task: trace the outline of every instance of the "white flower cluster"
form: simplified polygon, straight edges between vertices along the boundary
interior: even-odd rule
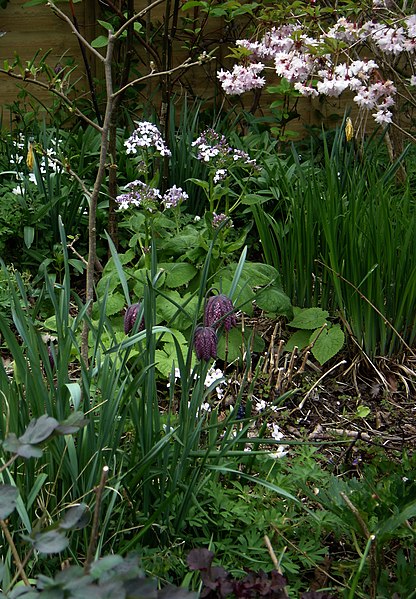
[[[146,121],[137,122],[137,127],[129,138],[125,141],[126,153],[129,154],[137,154],[143,148],[153,148],[160,153],[161,156],[171,156],[171,152],[167,147],[160,132],[154,124]]]
[[[25,162],[28,151],[28,145],[25,141],[23,136],[20,133],[18,140],[14,140],[11,142],[13,150],[11,156],[11,163],[16,169],[17,186],[11,191],[15,195],[24,195],[25,183],[31,183],[37,186],[37,181],[35,173],[32,171],[25,173]],[[54,148],[49,148],[45,151],[46,155],[37,155],[40,174],[45,175],[47,172],[52,173],[59,171],[61,167],[56,163],[56,152]],[[57,146],[63,142],[60,138],[55,142]],[[36,150],[32,149],[33,153]]]
[[[225,389],[226,391],[227,382],[224,378],[224,374],[222,370],[218,368],[215,368],[214,364],[208,371],[204,383],[204,387],[208,388],[213,384],[222,379],[224,379],[216,385],[215,389],[218,399],[220,400],[224,397]]]
[[[373,60],[353,60],[347,54],[345,62],[340,62],[339,57],[328,53],[328,41],[339,40],[357,48],[361,45],[371,45],[386,55],[397,56],[404,52],[414,54],[416,46],[416,15],[412,15],[391,25],[369,21],[359,25],[341,17],[332,28],[315,39],[303,33],[300,26],[285,25],[267,32],[260,41],[237,40],[237,45],[251,51],[250,65],[234,65],[231,72],[222,70],[216,73],[226,94],[238,94],[263,86],[266,80],[258,75],[266,68],[266,62],[272,62],[277,75],[288,80],[301,95],[310,96],[323,95],[337,97],[347,90],[355,92],[354,101],[363,109],[374,110],[373,116],[378,123],[386,124],[391,122],[392,114],[389,109],[394,103],[394,96],[397,90],[392,81],[383,79],[380,73],[378,64]],[[416,80],[412,77],[411,84]],[[413,65],[416,70],[416,60]]]

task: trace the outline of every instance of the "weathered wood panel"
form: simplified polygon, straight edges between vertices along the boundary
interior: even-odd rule
[[[40,57],[50,50],[47,62],[52,68],[59,64],[64,64],[68,61],[72,61],[79,66],[72,79],[79,78],[85,80],[84,70],[78,41],[65,22],[57,17],[47,6],[24,7],[25,0],[12,0],[5,10],[0,10],[0,30],[7,33],[0,38],[0,66],[6,61],[12,64],[16,55],[20,57],[23,65],[32,60],[37,51]],[[8,114],[7,105],[14,101],[22,87],[26,88],[43,102],[50,102],[50,93],[29,83],[25,84],[3,75],[0,78],[0,104],[3,114],[3,122],[8,123]],[[95,37],[95,10],[91,11],[93,3],[88,2],[76,4],[77,16],[81,32],[89,37]],[[68,13],[68,9],[64,4],[59,4],[60,9]]]
[[[53,67],[67,60],[73,60],[78,66],[72,80],[79,79],[78,88],[87,87],[83,62],[78,41],[65,22],[57,17],[47,6],[41,5],[30,8],[24,7],[25,0],[12,0],[5,10],[0,10],[0,30],[6,31],[6,35],[0,37],[0,65],[5,60],[12,62],[16,52],[23,61],[31,60],[36,52],[44,53],[51,49],[47,64]],[[210,51],[215,48],[215,60],[193,67],[182,74],[177,73],[171,78],[174,82],[173,89],[179,104],[181,96],[198,97],[208,102],[216,101],[218,107],[223,100],[216,85],[216,73],[218,69],[230,63],[226,57],[228,53],[227,31],[222,22],[216,19],[207,23],[200,49]],[[302,117],[289,125],[291,129],[303,130],[305,124],[319,124],[334,112],[343,113],[345,104],[340,101],[321,103],[317,100],[302,98],[299,102],[298,109]],[[76,4],[77,18],[81,31],[89,41],[104,31],[97,23],[100,11],[98,0],[85,0]],[[0,103],[3,113],[3,121],[6,125],[9,120],[7,105],[15,100],[20,90],[15,81],[5,76],[0,76]],[[180,17],[172,49],[172,66],[177,68],[188,56],[188,51],[184,47],[185,37],[181,31],[182,22]],[[153,53],[147,50],[145,44],[136,43],[136,57],[138,73],[142,75],[149,73],[152,69]],[[147,84],[147,88],[138,95],[138,115],[145,99],[151,95],[155,95],[156,108],[160,111],[161,97],[157,92],[158,82],[156,77]],[[144,20],[151,23],[154,30],[162,25],[167,3],[162,2],[145,16]],[[236,110],[250,107],[253,101],[253,96],[249,93],[242,98],[225,98],[224,107],[236,106]],[[44,103],[50,102],[50,94],[32,85],[19,83],[21,88],[22,84]],[[160,35],[157,44],[148,39],[146,43],[162,58]],[[90,61],[94,76],[102,74],[101,65],[90,56]],[[135,0],[135,11],[142,11],[151,0]],[[261,104],[267,109],[273,99],[268,93],[263,93]],[[59,9],[68,11],[68,6],[64,3],[59,3]],[[198,17],[198,13],[193,13],[192,17]],[[159,68],[163,69],[163,61]]]

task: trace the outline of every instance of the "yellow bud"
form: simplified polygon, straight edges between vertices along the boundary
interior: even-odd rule
[[[32,143],[29,142],[28,150],[27,154],[26,163],[29,170],[33,170],[34,160],[33,146]]]
[[[354,136],[354,130],[351,118],[347,117],[345,127],[345,134],[347,142],[351,141]]]

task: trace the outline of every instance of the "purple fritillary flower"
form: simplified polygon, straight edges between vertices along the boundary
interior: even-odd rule
[[[224,294],[219,294],[209,298],[206,302],[204,314],[204,320],[205,326],[217,329],[222,324],[227,332],[237,324],[234,305],[229,297]]]
[[[138,302],[128,307],[125,313],[124,318],[124,330],[126,335],[130,333],[134,325],[138,315],[141,309],[141,304]],[[142,331],[145,327],[144,319],[143,317],[138,327],[138,331]]]
[[[216,359],[217,355],[217,335],[215,329],[209,326],[198,326],[195,331],[194,336],[194,348],[198,359],[208,361],[212,358]]]
[[[52,370],[54,370],[56,367],[56,352],[52,350],[52,348],[50,344],[49,344],[47,349],[48,351],[48,356],[50,365]]]

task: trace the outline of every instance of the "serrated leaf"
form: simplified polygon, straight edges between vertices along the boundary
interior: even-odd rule
[[[16,501],[19,494],[18,490],[15,486],[3,484],[0,484],[0,519],[3,520],[5,519],[12,513],[16,506]]]
[[[292,306],[289,298],[280,288],[274,287],[268,287],[257,292],[255,300],[258,307],[263,310],[278,315],[283,315],[289,317],[293,316]]]
[[[337,354],[343,347],[345,339],[344,333],[339,325],[335,325],[322,331],[316,339],[312,348],[312,353],[316,360],[322,365]]]
[[[36,445],[47,439],[52,434],[59,423],[56,419],[45,414],[36,419],[32,419],[26,429],[25,433],[19,437],[19,442],[23,444],[31,444]]]
[[[172,288],[181,287],[179,286],[185,285],[191,281],[198,272],[196,268],[192,264],[186,263],[163,263],[158,266],[166,271],[166,276],[165,283],[167,287]]]
[[[288,326],[295,328],[302,329],[307,329],[311,330],[316,329],[322,327],[325,323],[329,315],[330,314],[326,311],[319,308],[308,308],[302,310],[296,315],[292,321],[288,323]]]
[[[125,306],[126,302],[124,295],[118,292],[113,293],[108,295],[105,308],[106,310],[106,315],[109,316],[120,313]]]
[[[284,346],[284,350],[288,352],[292,352],[295,346],[299,348],[299,349],[303,349],[309,345],[310,341],[310,330],[299,330],[294,332]]]

